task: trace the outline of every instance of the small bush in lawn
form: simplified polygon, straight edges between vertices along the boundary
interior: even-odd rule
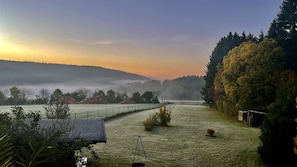
[[[167,110],[166,107],[166,106],[162,107],[161,107],[159,112],[155,114],[157,115],[157,117],[159,120],[160,125],[165,126],[169,125],[168,124],[171,120],[171,111]]]
[[[213,137],[214,136],[214,132],[216,132],[212,129],[207,129],[207,135],[205,136],[209,136]]]
[[[153,129],[153,125],[154,127],[157,123],[157,119],[156,114],[152,114],[154,115],[150,115],[143,123],[144,126],[146,131],[151,131]]]

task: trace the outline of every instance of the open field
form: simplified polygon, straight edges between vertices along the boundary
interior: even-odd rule
[[[229,167],[253,167],[264,166],[260,161],[258,157],[257,150],[260,141],[258,137],[260,132],[258,128],[249,127],[227,117],[205,106],[191,105],[166,106],[172,109],[172,120],[169,127],[155,127],[152,132],[145,131],[142,123],[150,114],[158,111],[158,109],[144,111],[116,118],[105,122],[107,137],[107,144],[102,143],[94,145],[94,149],[100,157],[98,161],[100,167],[116,167],[131,166],[133,160],[135,148],[137,143],[138,135],[142,136],[142,139],[146,156],[146,166],[155,167]],[[215,137],[209,137],[205,135],[208,128],[215,129]]]

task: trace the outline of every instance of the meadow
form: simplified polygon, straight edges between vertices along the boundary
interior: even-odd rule
[[[235,120],[225,116],[220,113],[205,106],[193,105],[170,105],[166,107],[172,111],[172,120],[168,127],[156,127],[151,131],[145,131],[142,123],[149,115],[158,111],[158,109],[149,110],[118,117],[114,119],[105,121],[107,137],[107,144],[101,143],[94,145],[94,149],[100,159],[90,161],[89,166],[116,167],[131,166],[135,155],[134,152],[140,135],[142,140],[144,151],[140,150],[138,159],[145,161],[145,166],[156,167],[220,167],[252,167],[265,166],[261,162],[257,153],[257,148],[260,144],[259,135],[261,130],[240,123]],[[214,137],[206,136],[207,129],[211,129],[215,130]]]
[[[150,115],[159,111],[159,104],[76,104],[69,105],[71,112],[71,118],[105,119],[105,124],[107,139],[107,143],[100,143],[93,145],[93,149],[99,157],[99,159],[94,159],[86,152],[85,156],[89,157],[89,161],[88,166],[115,167],[131,166],[132,162],[135,157],[135,150],[139,136],[141,136],[144,150],[139,150],[139,156],[136,156],[136,160],[141,160],[145,162],[145,166],[154,167],[214,167],[266,167],[261,162],[257,153],[257,148],[260,143],[259,137],[260,129],[248,126],[238,122],[234,119],[225,116],[221,113],[202,105],[188,105],[174,104],[165,106],[171,111],[172,117],[171,121],[167,127],[157,126],[151,131],[144,131],[143,121]],[[44,119],[45,115],[44,105],[23,105],[25,112],[34,111],[40,111]],[[12,106],[0,106],[0,112],[10,112]],[[206,136],[208,128],[215,130],[214,137]],[[112,119],[106,119],[106,118],[117,116]],[[142,111],[133,113],[133,111]],[[132,113],[126,114],[120,115],[123,113]]]

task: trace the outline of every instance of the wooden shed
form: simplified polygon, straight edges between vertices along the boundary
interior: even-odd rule
[[[244,110],[239,110],[238,113],[238,121],[245,123],[248,125],[256,127],[257,126],[261,126],[261,125],[265,118],[266,112],[262,112],[253,110],[249,110],[243,111]]]
[[[238,121],[242,122],[246,122],[247,120],[247,115],[248,111],[239,110],[238,113]]]

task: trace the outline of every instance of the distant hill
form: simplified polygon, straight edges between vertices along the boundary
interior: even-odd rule
[[[56,87],[60,86],[69,87],[96,87],[100,89],[104,89],[101,87],[111,87],[117,85],[131,82],[151,80],[149,78],[136,74],[124,72],[123,71],[108,69],[100,67],[88,66],[67,65],[57,64],[38,63],[30,62],[24,62],[10,61],[0,60],[0,87],[21,86],[30,86],[32,87],[37,86],[42,87],[42,85],[52,86]]]
[[[92,90],[98,89],[106,91],[110,89],[120,92],[125,92],[129,95],[136,92],[143,93],[146,91],[151,91],[158,96],[160,100],[202,100],[201,93],[200,93],[205,82],[202,76],[185,76],[170,80],[161,81],[148,78],[137,74],[129,73],[117,70],[108,69],[100,67],[56,64],[39,63],[29,62],[23,62],[0,60],[0,90],[2,89],[8,96],[8,89],[13,86],[15,86],[33,91],[31,95],[37,94],[41,89],[45,88],[52,92],[57,88],[61,89],[63,93],[72,92],[80,88],[84,88]]]

